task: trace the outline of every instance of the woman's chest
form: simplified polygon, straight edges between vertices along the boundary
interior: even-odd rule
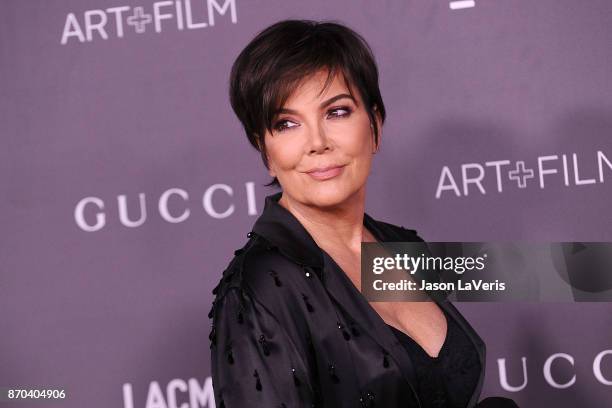
[[[368,303],[384,322],[407,334],[431,356],[437,356],[443,344],[447,334],[447,322],[443,312],[434,301],[411,301],[377,301]],[[331,255],[336,263],[358,291],[361,292],[361,257],[345,251],[331,249]]]

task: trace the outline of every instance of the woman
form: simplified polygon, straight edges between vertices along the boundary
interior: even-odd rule
[[[254,224],[247,243],[235,255],[212,294],[217,294],[209,316],[213,321],[210,335],[213,385],[217,407],[474,407],[481,392],[485,366],[485,343],[449,301],[407,302],[368,302],[360,292],[360,242],[422,241],[415,231],[379,221],[365,213],[366,183],[374,155],[379,149],[385,109],[378,86],[378,72],[370,48],[358,34],[341,24],[291,19],[274,24],[258,34],[239,55],[231,70],[230,93],[232,107],[243,125],[250,143],[261,152],[264,164],[282,191],[266,197],[264,211]]]

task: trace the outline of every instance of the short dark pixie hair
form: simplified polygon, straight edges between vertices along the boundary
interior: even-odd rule
[[[353,97],[350,83],[358,90],[367,112],[374,130],[375,144],[378,144],[379,131],[375,113],[379,113],[383,124],[386,116],[384,105],[378,84],[378,69],[371,49],[363,37],[351,29],[336,21],[290,20],[282,20],[262,30],[241,52],[232,66],[229,82],[229,93],[231,106],[244,128],[249,141],[261,154],[265,166],[269,169],[265,144],[265,129],[271,133],[276,111],[281,108],[297,85],[307,77],[321,70],[327,70],[328,76],[323,89],[327,89],[337,72],[341,72],[348,89]],[[281,187],[276,177],[265,186],[273,185]]]

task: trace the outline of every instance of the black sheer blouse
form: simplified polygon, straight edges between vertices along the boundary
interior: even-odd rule
[[[308,232],[292,214],[278,203],[282,193],[267,196],[264,210],[247,236],[250,240],[241,248],[236,250],[219,283],[212,292],[215,296],[209,316],[212,322],[210,334],[211,373],[216,404],[218,408],[264,407],[269,408],[423,408],[428,406],[429,392],[423,369],[428,362],[422,354],[408,352],[367,300],[333,259],[317,245]],[[439,298],[436,303],[445,313],[450,329],[442,371],[449,370],[455,373],[464,368],[467,374],[461,380],[445,382],[446,389],[453,395],[448,400],[468,408],[476,406],[483,384],[486,358],[484,341],[449,300]],[[364,226],[381,242],[423,241],[413,230],[377,220],[364,213]],[[476,351],[480,365],[455,367],[461,358],[469,357],[468,363],[473,361],[472,351]]]

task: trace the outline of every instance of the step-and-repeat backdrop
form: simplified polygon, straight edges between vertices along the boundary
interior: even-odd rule
[[[269,177],[257,153],[249,144],[228,102],[228,73],[236,55],[259,30],[284,18],[335,19],[359,31],[372,46],[380,69],[380,85],[389,115],[368,186],[367,212],[376,218],[415,229],[428,241],[612,241],[612,4],[607,0],[486,0],[466,1],[430,0],[307,0],[91,0],[33,1],[5,0],[0,3],[0,387],[64,388],[68,399],[46,405],[66,407],[177,408],[214,407],[209,361],[211,291],[263,207]],[[457,305],[489,345],[484,395],[509,396],[525,407],[608,407],[612,398],[612,305],[602,302],[582,303],[461,303]]]

